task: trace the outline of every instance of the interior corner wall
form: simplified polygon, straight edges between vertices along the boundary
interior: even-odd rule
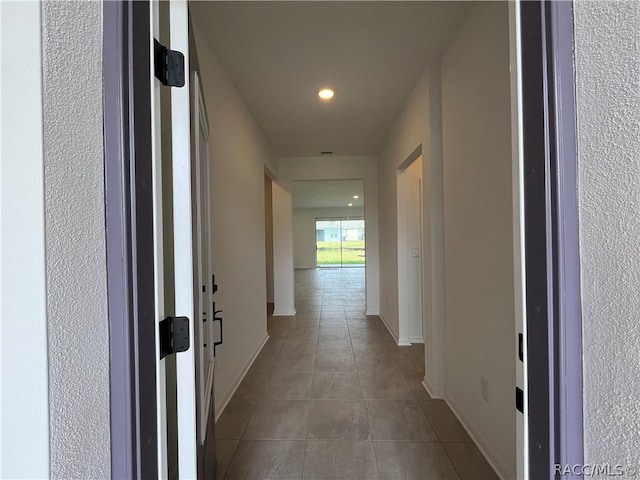
[[[271,169],[276,163],[275,155],[262,132],[219,62],[215,54],[198,29],[198,19],[194,19],[196,24],[194,28],[202,81],[204,98],[209,113],[211,178],[212,186],[212,265],[219,289],[216,295],[216,307],[224,310],[224,343],[216,349],[215,404],[217,415],[227,402],[254,357],[267,337],[266,309],[265,198],[265,164]]]
[[[43,96],[47,273],[47,303],[49,358],[49,381],[51,478],[108,478],[111,474],[110,441],[109,356],[106,270],[102,81],[102,2],[42,2]]]
[[[377,315],[380,309],[379,300],[380,289],[378,284],[380,280],[378,238],[379,233],[378,220],[378,175],[377,156],[343,156],[319,157],[280,158],[278,162],[279,174],[279,179],[292,181],[301,180],[356,180],[360,179],[364,180],[364,187],[366,242],[366,294],[367,298],[366,313],[370,315]]]
[[[333,218],[364,217],[364,209],[356,207],[342,207],[338,208],[293,208],[294,269],[303,269],[316,268],[317,259],[316,226],[316,218]]]
[[[507,2],[485,2],[474,5],[441,61],[443,126],[446,325],[446,388],[445,397],[502,478],[516,478],[516,432],[514,403],[515,367],[515,342],[513,255],[511,116],[509,52],[509,23]],[[481,397],[481,381],[484,377],[488,385],[488,400]]]
[[[584,462],[594,465],[603,463],[637,466],[640,449],[640,363],[637,358],[640,347],[640,330],[638,326],[640,271],[640,162],[640,91],[638,84],[640,73],[640,3],[631,1],[619,2],[574,2],[579,206],[583,333],[583,354]]]

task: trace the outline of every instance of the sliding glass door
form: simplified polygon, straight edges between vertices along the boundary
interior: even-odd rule
[[[350,218],[330,218],[316,219],[316,235],[317,267],[365,267],[365,224],[363,218]]]

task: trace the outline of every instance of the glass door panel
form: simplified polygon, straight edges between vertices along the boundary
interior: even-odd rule
[[[329,219],[316,219],[316,239],[317,267],[332,267],[365,266],[365,236],[364,219],[337,218]]]
[[[358,219],[356,220],[341,220],[341,236],[342,240],[341,247],[341,262],[342,266],[365,266],[365,240],[364,219]]]

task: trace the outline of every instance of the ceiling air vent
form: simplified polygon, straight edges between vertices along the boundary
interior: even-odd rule
[[[324,155],[329,155],[333,154],[333,151],[321,151],[321,154]]]

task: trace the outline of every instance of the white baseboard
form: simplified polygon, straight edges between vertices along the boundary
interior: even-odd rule
[[[263,341],[261,341],[257,349],[245,364],[230,386],[220,402],[215,407],[215,421],[217,421],[233,396],[255,360],[262,350],[269,339],[269,335],[267,334]]]
[[[432,399],[443,399],[444,397],[444,392],[434,388],[432,384],[430,383],[426,377],[424,377],[422,382],[421,382],[423,386],[429,395]]]
[[[274,311],[271,316],[295,316],[296,314],[296,310],[294,309],[290,310],[274,310]]]
[[[378,311],[372,311],[366,310],[365,313],[365,315],[370,316],[380,316],[380,312]]]
[[[399,339],[397,336],[390,327],[388,323],[382,314],[378,314],[379,317],[398,346],[410,346],[411,342],[407,339]]]
[[[479,450],[501,480],[510,480],[512,476],[508,476],[499,466],[495,456],[490,449],[486,440],[482,435],[476,432],[470,427],[470,423],[454,400],[446,396],[445,396],[444,400],[454,414],[458,419]]]
[[[411,343],[424,343],[424,339],[423,336],[410,336],[409,339]]]

